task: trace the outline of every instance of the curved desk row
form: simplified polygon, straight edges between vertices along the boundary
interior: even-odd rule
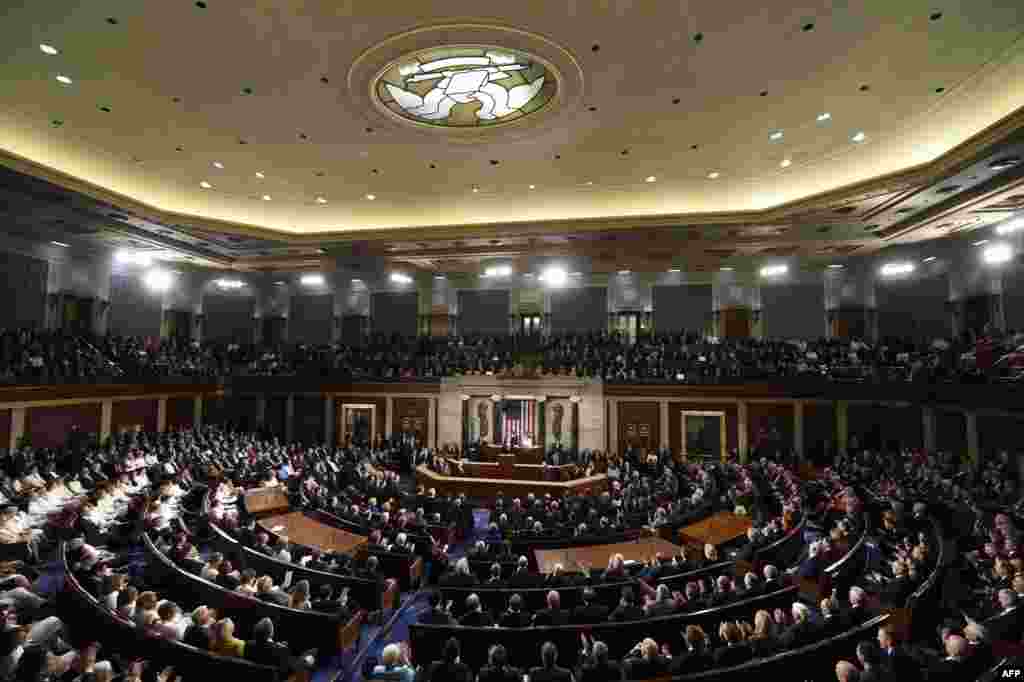
[[[458,495],[463,492],[468,498],[493,499],[500,490],[507,497],[521,497],[531,493],[539,496],[550,494],[554,497],[559,498],[571,492],[587,494],[598,494],[608,489],[608,478],[604,473],[567,482],[555,481],[544,481],[458,476],[447,476],[433,471],[423,464],[416,468],[416,483],[429,489],[434,488],[440,494]],[[532,465],[518,465],[517,468]],[[482,467],[488,465],[476,463]]]

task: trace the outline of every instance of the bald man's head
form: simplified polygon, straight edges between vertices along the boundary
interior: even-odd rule
[[[859,675],[859,671],[851,662],[843,660],[838,662],[836,665],[836,677],[838,682],[857,682]]]

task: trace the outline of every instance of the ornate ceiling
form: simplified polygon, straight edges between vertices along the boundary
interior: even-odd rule
[[[774,257],[826,262],[893,244],[943,237],[1001,220],[1023,205],[1024,16],[1014,2],[979,2],[941,8],[924,1],[841,3],[809,0],[761,5],[715,2],[485,3],[450,0],[442,5],[368,2],[248,3],[111,1],[100,3],[25,3],[5,11],[0,33],[0,162],[13,171],[2,174],[4,229],[66,241],[75,249],[105,244],[159,249],[203,263],[249,269],[316,266],[322,259],[372,257],[428,270],[473,271],[490,259],[585,256],[600,270],[682,267],[698,270]],[[452,46],[498,48],[487,64],[438,64],[444,80],[407,64],[452,56],[432,51]],[[450,109],[446,127],[410,119],[409,111],[432,112],[431,97]],[[421,98],[402,107],[381,76]],[[506,84],[503,68],[521,64],[533,67]],[[429,86],[395,81],[425,75]]]

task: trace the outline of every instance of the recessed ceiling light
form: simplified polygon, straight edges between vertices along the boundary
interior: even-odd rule
[[[284,286],[286,285],[286,281],[282,281],[278,280],[280,281],[275,281],[274,284],[276,286]]]
[[[650,183],[656,182],[657,178],[656,176],[650,175],[652,176],[648,176],[645,178],[645,182]]]
[[[631,274],[631,270],[625,269],[621,270],[619,270],[618,273],[620,275],[627,275]]]
[[[362,283],[363,280],[359,278],[353,278],[349,281],[351,281],[351,283],[356,284]]]
[[[61,83],[67,85],[72,84],[72,79],[66,76],[61,74],[56,76],[56,80]]]
[[[319,204],[325,204],[327,203],[327,199],[321,196],[317,196],[315,201]]]
[[[265,177],[264,173],[260,172],[256,172],[255,174],[257,178],[262,179],[266,178]]]
[[[593,181],[586,181],[585,184],[587,186],[591,186],[594,184]]]
[[[58,49],[50,45],[46,44],[40,44],[39,47],[41,51],[48,55],[56,55],[60,52]]]
[[[533,190],[534,189],[537,187],[533,184],[531,184],[530,186],[529,184],[529,189]]]
[[[973,242],[972,246],[980,246],[988,243],[988,239],[984,239]]]
[[[716,179],[720,177],[720,173],[718,172],[710,172],[707,177],[710,179]]]
[[[672,268],[668,270],[668,272],[673,273],[677,273],[681,272],[681,269],[679,268]]]
[[[63,242],[57,241],[50,242],[54,245],[65,248],[69,248],[69,244]]]
[[[862,142],[866,139],[866,135],[863,131],[859,131],[854,134],[851,138],[853,142],[858,143]]]
[[[827,268],[834,269],[841,269],[845,267],[841,264],[831,264],[827,266],[829,267]]]
[[[212,186],[209,182],[204,180],[199,183],[202,188],[207,189],[213,188],[212,187]]]
[[[930,256],[925,258],[924,258],[922,262],[926,262],[925,263],[933,261],[937,259],[938,258],[934,256]]]
[[[214,167],[219,169],[223,169],[224,165],[220,162],[218,161],[214,161],[213,164]]]
[[[272,196],[264,194],[266,195],[262,195],[262,200],[267,201],[271,201],[271,197]]]
[[[365,197],[368,200],[372,201],[376,199],[376,195],[372,194],[366,194]]]
[[[831,119],[831,114],[827,112],[823,112],[816,117],[817,122],[823,122]]]
[[[433,279],[442,280],[446,279],[446,276],[443,274],[435,274]]]
[[[734,269],[733,267],[725,266],[724,266],[719,269],[722,271],[733,271]]]
[[[769,137],[771,141],[776,141],[782,139],[784,134],[783,131],[775,131],[771,133]]]
[[[479,191],[479,187],[473,186],[472,188],[472,192],[474,193],[478,193]]]
[[[780,163],[780,167],[786,168],[792,165],[792,160],[787,158],[788,159],[783,159]]]

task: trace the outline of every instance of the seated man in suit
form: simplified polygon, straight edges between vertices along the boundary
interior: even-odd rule
[[[636,605],[635,595],[632,588],[628,586],[622,588],[620,601],[617,607],[609,616],[608,620],[618,622],[623,621],[638,620],[644,617],[642,609]]]
[[[864,589],[858,586],[852,586],[849,591],[849,607],[844,610],[841,615],[843,622],[843,630],[851,629],[870,619],[872,615],[868,609],[866,603],[867,596]]]
[[[969,673],[968,654],[968,644],[966,639],[960,635],[952,634],[945,638],[945,649],[946,657],[931,664],[927,671],[927,677],[929,681],[949,682],[973,679]]]
[[[585,646],[582,662],[577,671],[576,678],[577,682],[618,682],[623,679],[623,668],[617,663],[609,660],[608,648],[605,642],[589,640],[589,646]],[[585,644],[588,642],[586,636],[582,636]]]
[[[595,603],[596,597],[596,593],[592,587],[587,587],[582,590],[581,603],[573,610],[572,617],[572,622],[576,624],[594,624],[603,622],[608,619],[609,611],[608,607],[599,603]]]
[[[466,665],[461,662],[461,649],[458,639],[451,637],[445,642],[441,659],[433,662],[425,668],[422,682],[473,682],[473,671]]]
[[[742,641],[743,634],[736,622],[726,621],[720,624],[719,637],[724,644],[713,651],[713,658],[715,667],[730,667],[743,664],[752,658],[752,649]]]
[[[273,641],[274,629],[273,623],[268,616],[259,620],[253,628],[253,639],[246,642],[244,649],[246,659],[258,664],[275,667],[281,670],[294,670],[298,668],[298,663],[290,654],[288,647],[284,644]]]
[[[659,654],[657,642],[650,638],[645,638],[632,650],[624,661],[625,675],[630,680],[640,680],[654,678],[667,673],[669,660]]]
[[[573,674],[567,669],[557,666],[558,650],[555,644],[549,641],[543,644],[541,650],[541,657],[542,665],[531,669],[529,673],[530,682],[573,682]]]
[[[810,612],[808,606],[796,601],[791,608],[793,623],[781,636],[782,644],[787,648],[797,648],[814,640],[817,634],[815,626],[810,619]]]
[[[500,627],[515,628],[528,627],[531,623],[531,618],[530,614],[523,611],[523,598],[518,594],[513,594],[509,599],[508,609],[501,617],[499,623]]]
[[[494,623],[491,614],[483,609],[480,596],[474,593],[467,597],[466,602],[466,612],[459,621],[459,625],[471,627],[491,627]]]
[[[507,582],[509,587],[520,588],[538,587],[542,585],[544,577],[529,571],[527,556],[520,556],[517,562],[517,569]]]
[[[546,596],[547,608],[536,612],[533,617],[533,624],[539,626],[545,626],[568,625],[570,618],[569,611],[560,607],[560,593],[552,589]]]
[[[517,668],[507,665],[507,652],[504,646],[499,644],[491,647],[488,653],[488,664],[482,667],[477,678],[477,682],[521,682],[522,672]]]
[[[212,634],[211,628],[216,619],[216,614],[203,604],[192,611],[191,618],[191,623],[186,629],[182,639],[184,643],[203,650],[210,650]]]

